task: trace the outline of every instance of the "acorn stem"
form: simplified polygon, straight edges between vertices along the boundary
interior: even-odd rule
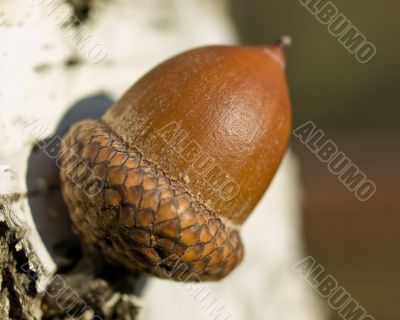
[[[277,45],[285,49],[286,48],[290,47],[290,46],[292,43],[292,37],[289,35],[283,35],[276,41],[276,45]]]

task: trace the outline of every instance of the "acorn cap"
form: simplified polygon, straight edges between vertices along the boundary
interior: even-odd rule
[[[290,102],[284,71],[284,60],[283,45],[277,44],[272,46],[254,47],[232,46],[211,46],[194,49],[174,57],[159,65],[145,75],[125,93],[121,99],[115,103],[101,120],[134,149],[139,151],[145,159],[164,172],[165,176],[182,186],[194,199],[234,227],[243,223],[264,193],[271,181],[285,152],[289,136],[291,124]]]

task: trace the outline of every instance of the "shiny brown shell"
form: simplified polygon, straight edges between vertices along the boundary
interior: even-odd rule
[[[125,94],[103,117],[104,122],[129,144],[133,146],[167,173],[169,177],[181,182],[193,197],[208,207],[213,212],[228,219],[237,226],[243,223],[266,190],[274,175],[286,149],[291,123],[290,102],[283,67],[283,54],[281,46],[262,47],[212,46],[191,50],[166,61],[148,73],[130,88]]]
[[[162,63],[144,76],[98,121],[86,121],[77,124],[64,136],[61,177],[63,192],[73,223],[83,242],[94,248],[105,260],[131,270],[144,271],[160,277],[184,281],[218,280],[229,274],[242,259],[243,251],[238,230],[267,188],[285,152],[290,130],[290,104],[283,67],[284,61],[282,48],[278,46],[252,47],[226,46],[212,46],[191,50]]]

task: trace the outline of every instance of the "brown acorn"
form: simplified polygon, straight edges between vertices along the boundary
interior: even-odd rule
[[[90,247],[107,262],[134,271],[143,271],[159,277],[185,281],[218,280],[230,273],[242,260],[243,252],[239,229],[266,190],[277,169],[286,149],[291,125],[290,102],[284,72],[284,57],[282,45],[258,47],[230,46],[211,46],[194,49],[167,60],[146,74],[125,93],[100,120],[87,120],[75,124],[64,137],[61,159],[62,163],[61,176],[63,195],[68,206],[74,227],[85,245]]]

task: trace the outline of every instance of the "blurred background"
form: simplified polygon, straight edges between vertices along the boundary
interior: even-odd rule
[[[314,122],[377,186],[376,194],[366,202],[359,201],[306,147],[293,137],[291,144],[301,162],[302,182],[304,187],[303,202],[303,229],[308,254],[314,256],[367,310],[375,319],[400,320],[399,298],[400,294],[400,205],[398,201],[400,174],[399,166],[400,160],[400,107],[400,46],[399,42],[400,30],[399,20],[400,2],[395,0],[373,1],[353,1],[335,0],[334,5],[377,47],[377,54],[369,63],[361,64],[328,31],[327,26],[322,24],[298,1],[231,0],[231,12],[243,43],[254,44],[265,44],[283,34],[290,34],[294,42],[287,52],[287,71],[294,111],[294,128],[310,120]],[[339,315],[332,311],[331,319],[340,319]]]

